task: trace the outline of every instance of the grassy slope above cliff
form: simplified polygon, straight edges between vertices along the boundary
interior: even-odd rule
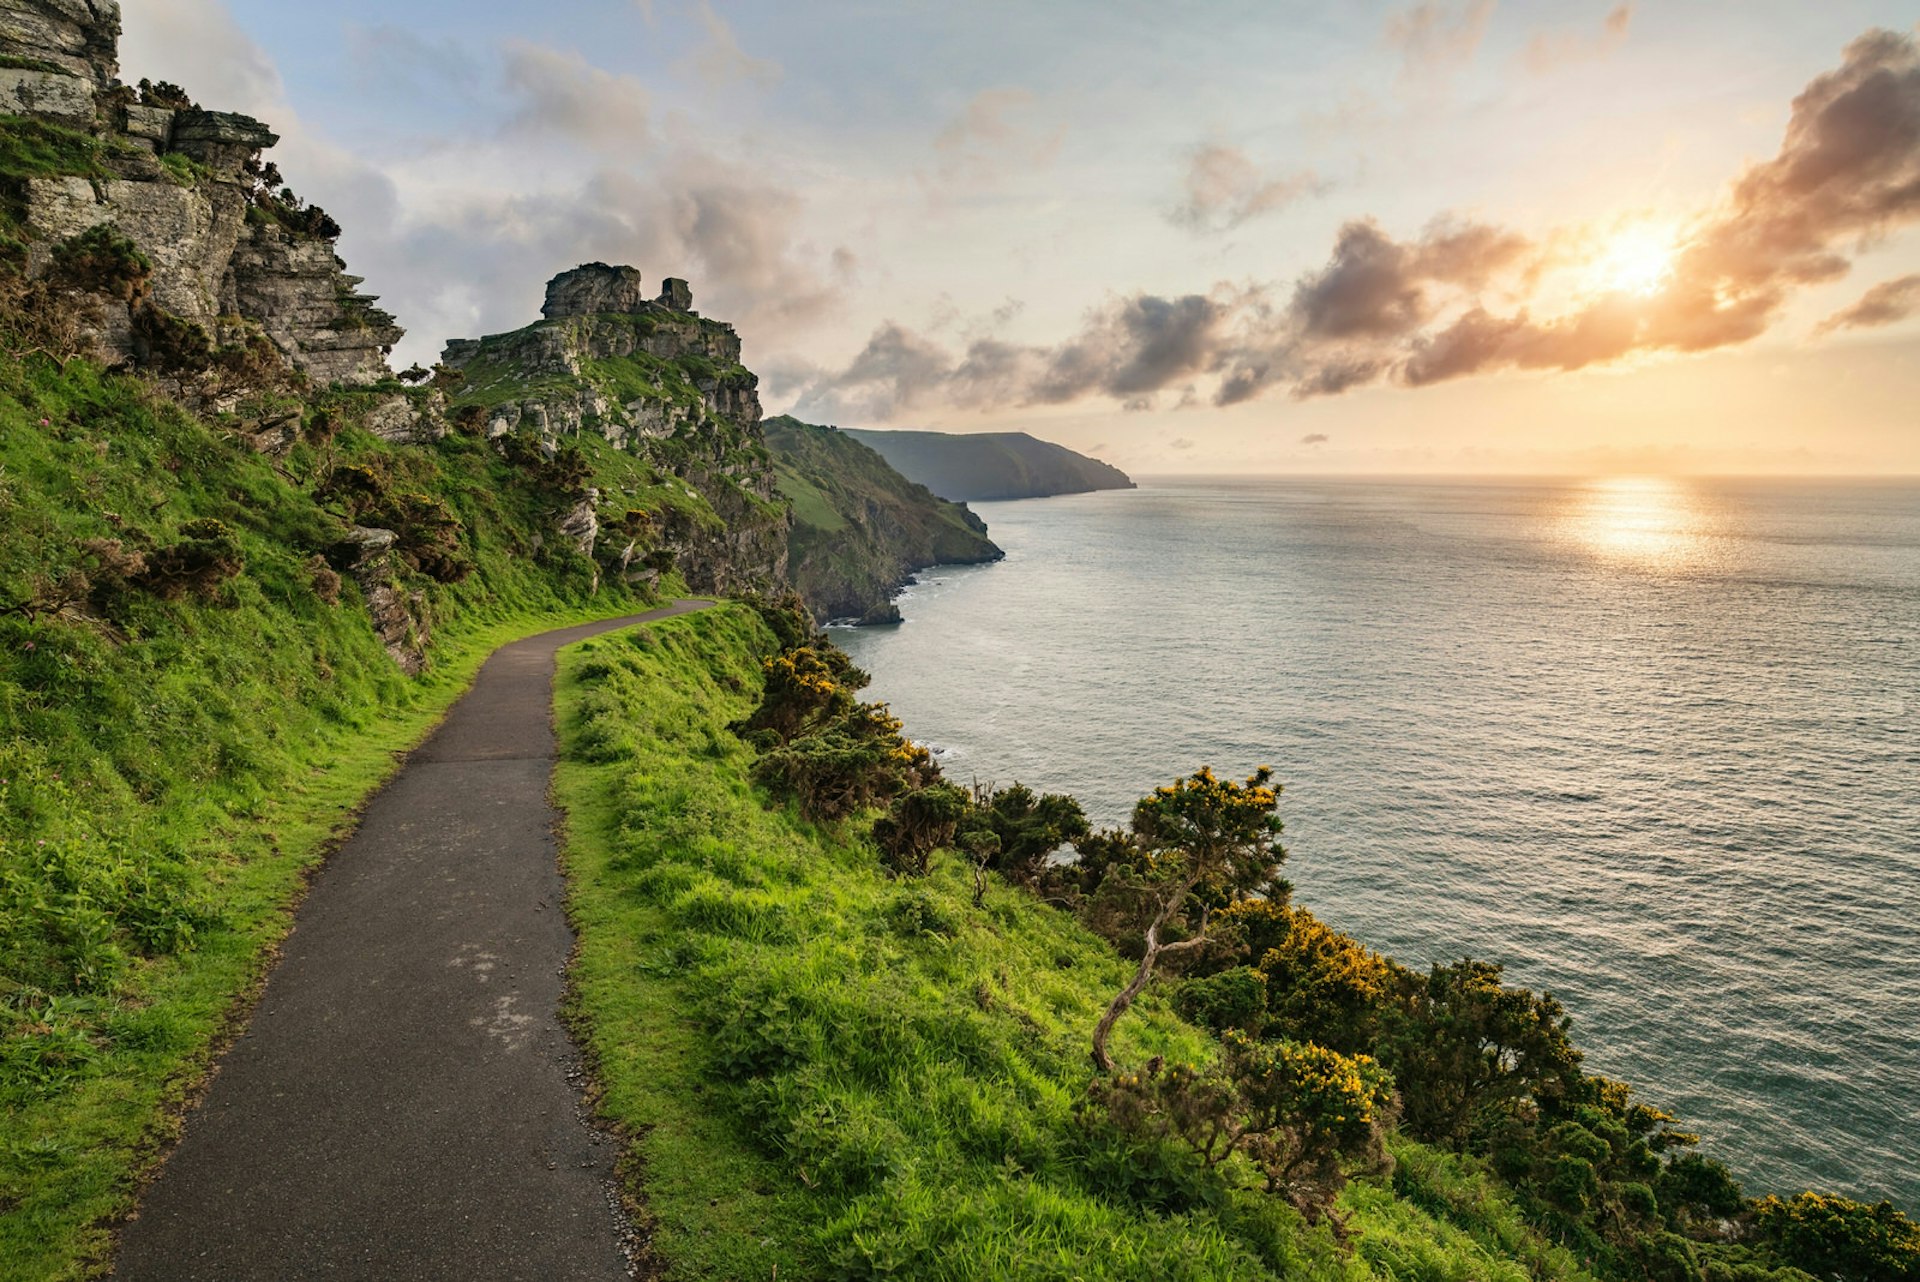
[[[957,501],[989,501],[1038,497],[1132,487],[1133,482],[1117,468],[1021,432],[1003,433],[951,434],[927,431],[848,430],[848,435],[877,451],[902,474],[943,497]]]
[[[434,447],[392,447],[350,427],[271,461],[184,412],[141,380],[103,375],[93,366],[0,355],[0,1118],[0,1273],[23,1278],[73,1276],[107,1241],[99,1220],[126,1208],[138,1166],[151,1154],[239,996],[261,972],[287,922],[286,909],[332,833],[464,687],[483,655],[514,634],[639,607],[640,599],[619,588],[588,596],[591,566],[546,532],[553,503],[480,441],[454,436]],[[424,677],[404,678],[375,635],[357,586],[334,579],[313,558],[336,543],[346,523],[313,489],[334,464],[357,464],[388,478],[413,511],[451,515],[455,550],[474,567],[465,581],[446,585],[396,567],[402,587],[428,599],[435,629]],[[131,581],[104,541],[145,551],[149,569],[198,546],[242,563],[235,574],[166,600],[158,579]],[[328,397],[327,423],[337,428],[361,400]]]
[[[726,726],[753,707],[770,639],[752,612],[733,607],[586,644],[563,656],[559,703],[565,757],[556,788],[570,815],[566,858],[580,943],[574,1002],[603,1090],[600,1106],[634,1138],[626,1175],[648,1201],[654,1249],[668,1278],[832,1277],[1170,1279],[1585,1279],[1568,1256],[1534,1238],[1496,1185],[1452,1159],[1406,1143],[1395,1182],[1356,1181],[1342,1200],[1358,1233],[1351,1256],[1276,1198],[1200,1177],[1169,1154],[1116,1144],[1076,1116],[1091,1075],[1086,1038],[1101,1008],[1132,968],[1067,915],[997,881],[977,910],[968,873],[949,855],[922,881],[889,879],[863,834],[814,826],[766,803],[748,777],[753,755]],[[1118,1030],[1120,1059],[1205,1058],[1212,1043],[1150,994]]]
[[[879,454],[837,429],[809,424],[781,415],[762,424],[782,493],[794,507],[794,525],[789,538],[791,579],[819,617],[861,616],[885,603],[907,574],[934,564],[975,563],[998,559],[1003,553],[988,539],[984,524],[962,506],[939,498],[897,472]]]

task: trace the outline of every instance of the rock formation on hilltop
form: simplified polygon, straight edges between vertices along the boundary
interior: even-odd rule
[[[694,590],[716,592],[770,589],[786,581],[788,513],[780,498],[763,439],[757,377],[742,365],[740,338],[730,325],[695,314],[687,282],[670,277],[656,296],[645,288],[638,270],[593,262],[560,274],[548,282],[542,320],[510,333],[448,342],[441,364],[462,377],[448,412],[493,439],[517,438],[551,454],[566,442],[625,455],[623,493],[594,493],[594,500],[645,516],[645,533],[622,536],[612,567],[630,577],[658,573],[661,565],[675,564]],[[571,521],[576,537],[592,543],[610,521],[591,524],[583,511]]]
[[[183,352],[252,350],[319,385],[365,385],[387,376],[386,354],[403,333],[345,269],[332,245],[340,230],[322,211],[299,202],[259,154],[279,140],[265,124],[244,115],[203,110],[173,85],[126,87],[116,79],[120,10],[115,0],[0,0],[0,108],[15,114],[0,126],[36,144],[16,151],[55,158],[33,171],[8,175],[31,277],[58,276],[64,289],[89,296],[73,316],[105,364],[163,370]],[[124,239],[143,262],[141,269],[90,280],[65,271],[60,246],[96,234],[87,244],[98,251],[100,227]]]

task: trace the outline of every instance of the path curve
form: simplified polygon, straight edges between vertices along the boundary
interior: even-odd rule
[[[629,1276],[611,1199],[616,1144],[581,1121],[576,1049],[556,1016],[573,939],[564,914],[548,790],[556,755],[551,690],[556,650],[590,636],[707,607],[711,602],[684,600],[643,614],[560,629],[504,646],[485,662],[472,689],[368,807],[357,829],[317,875],[251,1020],[186,1124],[183,1138],[123,1232],[115,1277],[123,1282],[272,1279],[624,1279]]]

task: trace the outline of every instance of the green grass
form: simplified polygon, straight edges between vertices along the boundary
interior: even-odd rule
[[[1420,1202],[1381,1180],[1355,1182],[1342,1202],[1357,1236],[1349,1253],[1274,1197],[1200,1173],[1177,1153],[1125,1144],[1077,1115],[1089,1079],[1088,1036],[1100,1010],[1131,968],[1069,916],[996,882],[983,910],[972,907],[970,876],[948,855],[924,881],[891,881],[858,829],[825,830],[767,802],[749,781],[750,753],[725,726],[752,707],[768,638],[754,614],[734,606],[583,644],[562,655],[558,699],[564,758],[555,791],[570,818],[565,854],[580,949],[573,980],[575,1018],[597,1067],[601,1109],[632,1139],[628,1178],[643,1200],[667,1278],[865,1277],[1039,1278],[1585,1279],[1564,1259],[1538,1244],[1491,1187],[1469,1197],[1430,1171],[1419,1182],[1446,1190]],[[1117,1058],[1206,1058],[1214,1044],[1151,992],[1117,1029]]]
[[[0,609],[41,594],[85,561],[82,540],[109,538],[164,547],[194,521],[218,520],[231,529],[246,566],[207,600],[162,601],[138,591],[38,619],[0,613],[0,1255],[7,1278],[78,1278],[103,1261],[109,1218],[128,1208],[138,1172],[172,1135],[177,1113],[240,999],[264,972],[306,875],[404,750],[424,736],[500,642],[551,626],[632,611],[648,602],[618,588],[588,595],[589,566],[569,551],[530,552],[550,508],[481,443],[457,436],[432,449],[394,448],[348,426],[327,445],[303,444],[276,464],[181,411],[145,384],[74,362],[65,369],[0,356]],[[344,528],[310,491],[333,460],[378,463],[401,489],[425,492],[458,514],[473,576],[455,585],[409,580],[426,597],[436,633],[425,675],[406,679],[383,650],[350,579],[337,602],[324,600],[309,560]],[[336,421],[348,420],[366,397],[326,397]]]

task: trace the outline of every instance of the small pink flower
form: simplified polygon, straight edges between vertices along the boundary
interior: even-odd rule
[[[50,418],[42,418],[39,424],[42,428],[49,427],[50,425]]]
[[[37,649],[36,643],[30,640],[25,642],[23,648],[28,651],[33,651]]]

